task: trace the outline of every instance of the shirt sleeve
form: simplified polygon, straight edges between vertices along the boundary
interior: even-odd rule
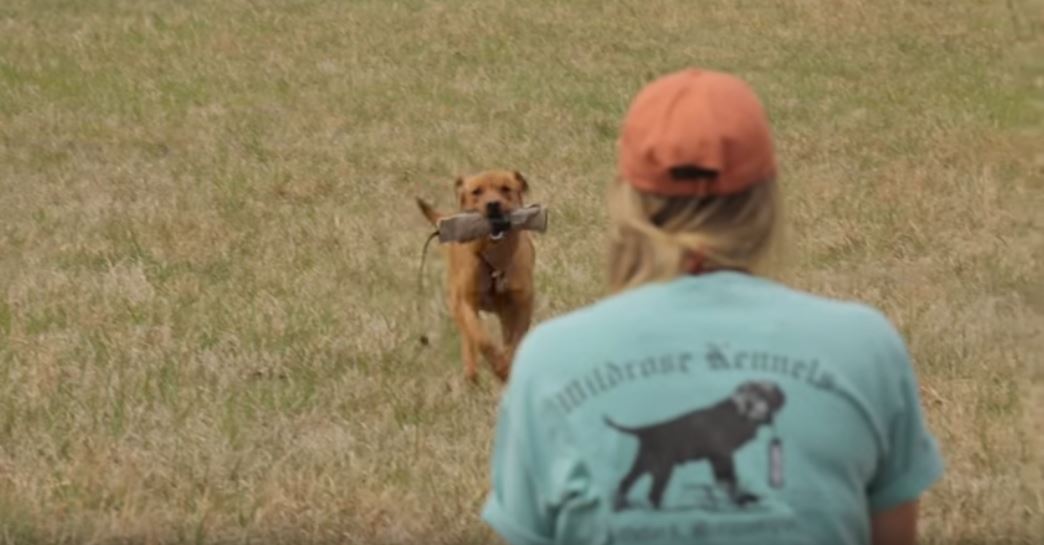
[[[491,463],[491,488],[481,514],[483,520],[511,545],[541,545],[564,542],[574,542],[577,533],[585,538],[591,534],[592,529],[581,522],[592,520],[591,513],[598,508],[596,493],[592,488],[590,474],[564,416],[542,391],[541,373],[534,370],[551,349],[540,343],[538,334],[524,341],[513,364],[512,375],[499,407]]]
[[[499,410],[492,456],[491,489],[482,512],[482,518],[506,541],[512,545],[543,545],[553,543],[551,533],[551,515],[544,505],[533,468],[537,462],[530,453],[532,439],[526,425],[525,414],[517,414],[517,408],[512,406],[513,395],[505,394]]]
[[[905,346],[900,336],[889,324],[890,347],[886,357],[892,360],[881,365],[890,375],[881,383],[889,390],[884,397],[888,404],[886,425],[887,445],[868,488],[870,505],[872,512],[883,511],[919,497],[942,476],[944,464],[937,441],[930,431],[925,420],[916,377]]]

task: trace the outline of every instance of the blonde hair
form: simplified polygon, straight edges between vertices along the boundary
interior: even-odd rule
[[[703,269],[744,269],[756,274],[766,274],[777,261],[781,237],[782,214],[781,197],[775,181],[765,181],[735,195],[703,197],[668,197],[640,192],[628,183],[614,182],[609,191],[609,210],[611,227],[609,259],[609,281],[612,291],[617,292],[650,282],[669,280],[685,273],[686,263],[695,256],[701,257]]]

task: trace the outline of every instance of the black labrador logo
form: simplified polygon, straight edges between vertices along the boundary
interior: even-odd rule
[[[785,402],[784,393],[775,383],[764,381],[748,381],[740,385],[731,396],[713,405],[684,414],[667,421],[640,427],[625,427],[605,417],[606,424],[620,431],[635,436],[640,442],[639,449],[631,468],[619,484],[613,508],[618,511],[628,508],[627,493],[639,478],[648,472],[654,481],[648,497],[654,508],[660,509],[663,496],[675,467],[688,462],[706,460],[711,465],[716,483],[723,487],[733,503],[740,506],[759,501],[757,496],[740,490],[735,472],[733,454],[755,437],[760,426],[770,424]]]

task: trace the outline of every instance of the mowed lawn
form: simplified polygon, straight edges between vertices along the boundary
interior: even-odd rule
[[[605,294],[603,191],[612,177],[616,126],[633,93],[654,75],[693,64],[728,70],[745,77],[761,93],[775,125],[790,229],[784,281],[820,294],[863,299],[882,308],[900,327],[916,360],[930,422],[945,450],[949,472],[923,503],[925,544],[1044,543],[1044,120],[1044,7],[1039,0],[707,0],[554,1],[294,0],[0,0],[0,544],[232,543],[489,543],[492,536],[477,517],[487,487],[487,461],[499,388],[487,371],[475,388],[463,383],[456,330],[449,323],[440,288],[444,262],[432,250],[423,293],[417,294],[417,268],[427,227],[411,200],[421,194],[449,208],[453,176],[493,167],[519,169],[533,184],[532,200],[552,207],[550,232],[538,239],[538,321],[571,310]]]

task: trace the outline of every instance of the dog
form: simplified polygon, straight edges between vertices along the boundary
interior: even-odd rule
[[[716,482],[725,489],[733,503],[739,506],[758,501],[757,496],[739,490],[733,459],[735,452],[755,437],[760,426],[772,423],[775,415],[785,403],[785,394],[776,384],[765,381],[748,381],[740,385],[730,397],[708,407],[687,413],[667,421],[640,427],[626,427],[612,421],[608,416],[603,417],[607,425],[621,432],[635,436],[640,443],[638,452],[629,471],[619,484],[613,507],[617,512],[628,507],[627,493],[639,478],[646,473],[651,474],[653,481],[648,497],[654,508],[659,509],[665,491],[675,466],[692,461],[706,460],[710,463]]]
[[[531,325],[534,303],[534,282],[535,249],[529,233],[518,230],[509,230],[482,239],[464,243],[448,243],[443,245],[448,261],[447,279],[448,305],[461,335],[461,346],[466,378],[473,382],[477,380],[477,360],[480,355],[490,364],[495,375],[503,382],[507,381],[515,351]],[[492,221],[501,219],[522,206],[530,185],[520,172],[507,170],[491,170],[454,180],[454,190],[460,211],[481,213]],[[480,311],[495,314],[501,326],[503,347],[497,346],[487,333],[480,320]],[[419,197],[417,203],[425,218],[435,226],[444,215]]]

